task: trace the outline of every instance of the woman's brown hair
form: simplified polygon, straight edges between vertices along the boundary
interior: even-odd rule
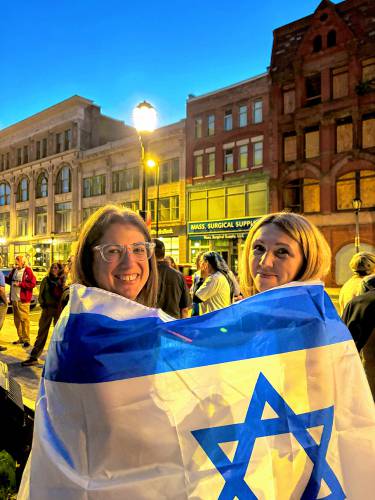
[[[93,247],[98,244],[105,232],[111,224],[118,223],[125,225],[132,225],[144,235],[146,241],[151,242],[151,236],[145,223],[141,217],[131,210],[115,205],[107,205],[94,212],[85,223],[80,233],[73,262],[72,271],[72,282],[81,284],[92,287],[97,287],[92,268],[93,260]],[[136,301],[144,305],[151,307],[155,307],[157,298],[158,284],[158,271],[154,254],[149,260],[149,276],[145,285],[137,297]]]

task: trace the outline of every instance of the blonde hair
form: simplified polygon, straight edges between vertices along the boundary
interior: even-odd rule
[[[320,231],[316,226],[303,216],[295,213],[287,212],[279,212],[264,216],[255,222],[249,232],[246,240],[242,257],[240,274],[241,290],[245,296],[250,296],[257,293],[250,271],[249,259],[252,249],[252,245],[255,233],[262,227],[269,224],[273,224],[299,244],[303,255],[303,266],[294,280],[301,281],[312,280],[317,279],[321,280],[329,273],[331,262],[331,250],[326,240]]]
[[[373,273],[375,269],[375,254],[369,252],[360,252],[355,254],[350,261],[349,265],[352,271],[356,274],[360,276],[365,276],[369,275]]]
[[[111,224],[118,223],[125,225],[132,225],[144,235],[146,241],[151,242],[151,236],[145,223],[141,217],[131,210],[115,205],[107,205],[99,209],[88,218],[83,227],[80,234],[75,251],[72,267],[72,282],[82,284],[86,286],[98,286],[94,278],[93,269],[93,247],[98,244],[105,232]],[[136,301],[142,304],[150,307],[154,307],[157,299],[158,285],[158,271],[154,254],[149,260],[149,276],[145,285],[137,297]]]

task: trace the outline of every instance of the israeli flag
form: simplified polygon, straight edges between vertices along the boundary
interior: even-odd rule
[[[55,328],[44,370],[37,404],[33,446],[18,498],[35,500],[186,499],[265,499],[342,499],[363,500],[373,497],[375,489],[375,413],[371,395],[354,343],[321,285],[294,283],[260,294],[204,316],[171,321],[159,312],[105,291],[78,285],[72,286],[69,306]]]

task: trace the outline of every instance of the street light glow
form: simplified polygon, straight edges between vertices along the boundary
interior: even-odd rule
[[[156,166],[157,165],[155,160],[151,158],[147,159],[146,163],[147,167],[151,168],[155,168]]]
[[[154,107],[149,103],[147,101],[143,101],[134,108],[133,113],[133,119],[135,127],[138,133],[147,132],[153,132],[156,127],[156,111]]]

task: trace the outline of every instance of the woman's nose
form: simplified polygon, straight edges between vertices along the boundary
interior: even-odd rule
[[[268,251],[265,251],[261,257],[260,262],[261,265],[265,267],[272,267],[273,265],[273,257],[272,252]]]

